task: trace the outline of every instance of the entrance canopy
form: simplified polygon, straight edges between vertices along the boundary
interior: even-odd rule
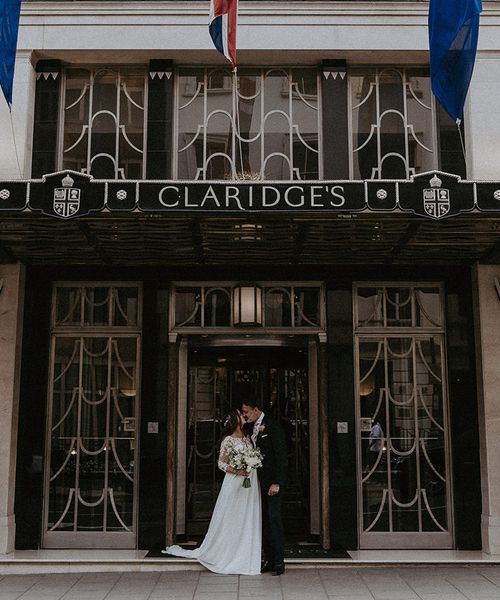
[[[80,173],[65,171],[44,176],[41,180],[0,182],[0,261],[19,260],[34,264],[171,264],[292,263],[315,264],[330,263],[461,264],[477,261],[494,263],[500,261],[500,182],[481,182],[463,181],[457,176],[439,172],[419,174],[408,181],[380,180],[358,181],[138,181],[96,180]]]

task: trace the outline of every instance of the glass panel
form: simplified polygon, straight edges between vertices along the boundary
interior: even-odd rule
[[[113,313],[113,326],[128,326],[130,327],[138,325],[138,288],[134,287],[112,288],[114,300]]]
[[[240,69],[235,82],[229,69],[201,70],[187,69],[180,70],[178,80],[178,175],[180,179],[318,179],[318,126],[319,120],[317,69]]]
[[[108,326],[135,327],[139,324],[138,303],[139,288],[132,286],[121,287],[107,286],[97,286],[71,287],[61,286],[56,288],[55,326],[72,326],[95,327]]]
[[[264,292],[264,297],[265,325],[269,327],[282,327],[291,326],[291,288],[266,288]]]
[[[109,336],[89,337],[56,337],[53,374],[51,385],[52,405],[51,409],[49,510],[48,527],[49,531],[133,531],[133,514],[137,379],[137,337],[114,338]]]
[[[181,287],[175,289],[175,322],[176,326],[201,326],[201,288],[179,288]]]
[[[89,104],[91,92],[91,72],[84,69],[71,69],[66,72],[65,77],[64,122],[63,145],[62,168],[85,172],[87,165],[88,130],[89,112]]]
[[[418,288],[415,293],[416,325],[422,327],[439,327],[443,325],[442,321],[440,289],[436,288]]]
[[[394,326],[403,327],[412,325],[412,310],[413,290],[410,288],[391,288],[385,288],[386,312],[387,326]]]
[[[109,287],[92,287],[84,289],[84,324],[88,326],[92,326],[109,325],[110,321],[110,309],[112,301],[112,289]]]
[[[56,302],[55,325],[70,326],[80,325],[82,320],[82,299],[84,295],[84,288],[68,287],[61,287],[56,289]]]
[[[448,500],[446,480],[445,441],[446,437],[444,400],[442,386],[442,347],[441,336],[423,337],[406,336],[400,337],[359,338],[358,362],[359,374],[360,438],[362,463],[361,472],[363,515],[363,531],[368,532],[422,532],[447,531],[447,510]]]
[[[144,176],[142,170],[143,164],[144,126],[144,98],[145,90],[144,73],[138,73],[125,71],[121,74],[120,107],[120,128],[119,167],[124,175],[125,179],[140,179]]]
[[[439,288],[430,286],[410,286],[404,287],[382,286],[378,288],[372,287],[358,287],[356,295],[357,309],[357,327],[396,327],[439,328],[443,327],[442,316],[442,296]]]
[[[145,72],[131,69],[118,70],[110,69],[87,70],[81,69],[69,69],[63,74],[65,85],[62,167],[91,174],[98,178],[124,178],[133,179],[142,178],[143,159]]]
[[[320,327],[320,292],[319,288],[303,287],[305,288],[296,287],[294,290],[295,327],[308,327],[312,326],[316,327]]]
[[[227,327],[231,325],[231,294],[230,290],[220,289],[209,289],[205,291],[204,309],[205,311],[204,322],[204,326],[209,327],[225,326]]]
[[[425,529],[438,531],[448,528],[446,506],[447,502],[445,448],[445,423],[442,378],[442,349],[441,340],[434,338],[417,340],[416,357],[416,364],[418,399],[418,427],[421,447],[420,458],[420,474],[426,510],[423,515]]]
[[[410,162],[417,173],[429,171],[435,168],[434,150],[434,126],[435,118],[433,106],[433,102],[428,73],[423,69],[407,69],[406,74],[407,94],[406,92],[408,121],[412,126],[409,142]]]
[[[350,83],[352,110],[352,133],[353,147],[352,162],[354,179],[409,178],[411,174],[427,171],[437,167],[437,156],[434,150],[434,111],[432,102],[428,72],[422,69],[407,69],[400,67],[392,68],[354,70],[350,77]]]
[[[357,325],[363,327],[367,326],[380,327],[384,325],[384,317],[383,313],[384,305],[384,295],[383,290],[375,288],[358,288],[357,293]]]
[[[188,453],[187,475],[188,479],[187,500],[187,519],[190,524],[189,533],[194,534],[204,533],[214,507],[222,479],[222,472],[218,469],[216,464],[223,418],[230,410],[227,397],[227,370],[223,367],[200,367],[190,367],[189,378],[189,404],[187,437]]]

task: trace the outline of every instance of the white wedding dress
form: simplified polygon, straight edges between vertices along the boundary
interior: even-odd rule
[[[260,574],[261,564],[261,501],[259,485],[256,470],[252,469],[250,477],[251,487],[244,489],[242,476],[226,473],[212,516],[207,534],[199,548],[192,550],[186,550],[177,545],[168,547],[163,552],[171,555],[196,559],[209,570],[221,574],[232,574],[253,575]],[[250,439],[226,436],[221,444],[218,465],[224,472],[228,466],[229,454],[233,448],[253,448]]]

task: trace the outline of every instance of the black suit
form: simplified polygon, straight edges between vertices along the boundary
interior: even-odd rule
[[[280,424],[265,415],[256,440],[256,445],[261,451],[263,455],[263,466],[257,470],[261,490],[262,506],[262,534],[265,560],[272,564],[281,565],[284,560],[284,536],[281,512],[282,499],[287,480],[287,449],[284,432]],[[280,488],[279,492],[272,496],[267,495],[272,484],[278,484]]]

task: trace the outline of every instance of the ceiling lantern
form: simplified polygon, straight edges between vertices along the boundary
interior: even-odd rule
[[[233,289],[233,322],[234,326],[262,326],[263,322],[262,297],[262,289],[254,284],[246,283],[236,285]]]

